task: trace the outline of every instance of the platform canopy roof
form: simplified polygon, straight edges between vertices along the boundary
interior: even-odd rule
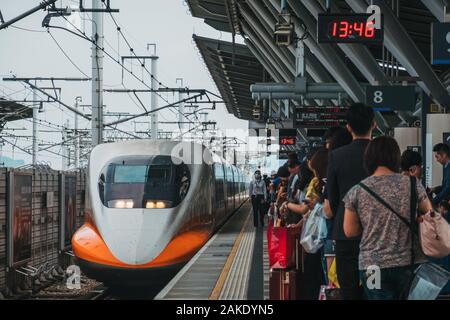
[[[32,118],[33,114],[33,109],[20,103],[0,98],[0,131],[4,126],[8,122],[19,120],[27,118]]]
[[[233,114],[237,117],[243,119],[251,119],[254,102],[251,96],[250,89],[250,85],[264,80],[264,70],[262,66],[245,45],[236,44],[234,45],[228,42],[201,37],[194,35],[193,38],[211,75],[218,89],[226,104],[228,112]]]
[[[450,70],[449,66],[436,66],[430,64],[431,40],[431,24],[435,22],[444,22],[444,0],[333,0],[331,9],[332,13],[365,13],[367,8],[371,3],[380,7],[383,14],[384,24],[384,44],[368,46],[358,44],[318,44],[316,39],[318,14],[326,12],[324,0],[287,0],[287,9],[296,28],[297,36],[308,34],[304,42],[306,49],[306,78],[312,82],[335,82],[340,84],[353,101],[365,101],[365,93],[364,84],[398,85],[405,81],[416,84],[436,103],[450,109]],[[205,23],[220,31],[242,36],[249,51],[275,82],[293,82],[295,71],[295,47],[277,47],[273,39],[275,24],[280,20],[281,0],[187,0],[192,16],[204,19]],[[384,133],[389,127],[410,125],[419,118],[421,106],[418,102],[415,112],[377,112],[377,123]],[[206,57],[205,61],[218,87],[222,85],[218,83],[217,66],[212,64]],[[234,81],[228,84],[229,91],[238,91]],[[233,114],[236,106],[231,106]],[[245,50],[239,45],[239,51]],[[229,44],[231,52],[233,46]]]

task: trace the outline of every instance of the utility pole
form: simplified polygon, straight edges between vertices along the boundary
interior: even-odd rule
[[[152,73],[151,82],[151,111],[157,110],[158,106],[158,99],[157,92],[153,90],[159,90],[159,84],[157,80],[157,63],[159,58],[156,54],[156,44],[147,44],[147,50],[149,50],[150,46],[154,46],[154,52],[151,58],[151,75]],[[158,112],[152,112],[151,115],[151,139],[155,140],[158,139]]]
[[[62,135],[62,170],[67,170],[67,157],[68,151],[67,153],[68,147],[66,143],[68,137],[67,136],[67,131],[68,125],[67,127],[65,123],[63,126]]]
[[[79,127],[78,120],[78,116],[79,115],[75,114],[74,124],[75,144],[75,168],[79,168],[80,152],[80,136],[78,131]],[[81,96],[77,96],[75,100],[75,109],[78,110],[79,108],[79,102],[82,102],[82,98]]]
[[[33,111],[33,115],[32,132],[33,130],[32,137],[32,164],[34,167],[37,163],[38,143],[37,144],[38,128],[38,122],[37,124],[38,118],[39,106],[37,106],[35,102],[33,105],[32,113]],[[37,90],[33,89],[33,101],[37,101],[37,96],[36,91]],[[36,79],[35,81],[35,87],[36,85]]]
[[[184,102],[181,102],[179,105],[179,125],[180,133],[182,133],[184,128],[183,118],[184,112]],[[178,93],[178,100],[181,101],[184,99],[184,94],[181,90]],[[182,89],[184,81],[183,78],[177,78],[176,81],[177,83],[179,80],[180,84],[180,89]]]
[[[104,35],[103,34],[103,12],[101,12],[102,6],[102,0],[92,0],[92,6],[94,10],[99,8],[99,11],[94,11],[92,14],[92,39],[94,42],[92,46],[92,54],[91,58],[92,62],[92,145],[93,147],[103,142],[103,54],[102,52]]]

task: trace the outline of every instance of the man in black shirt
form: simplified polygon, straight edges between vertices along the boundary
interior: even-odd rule
[[[341,287],[341,292],[343,300],[349,300],[362,299],[362,291],[360,285],[358,266],[359,246],[360,238],[347,238],[343,232],[344,207],[343,198],[350,189],[368,176],[363,160],[366,147],[370,141],[372,133],[376,126],[374,119],[374,113],[371,108],[359,103],[351,106],[347,114],[347,128],[352,135],[353,139],[352,143],[343,147],[336,149],[329,154],[329,158],[327,176],[327,189],[330,205],[334,218],[334,222],[332,238],[336,241],[336,269],[339,283]]]

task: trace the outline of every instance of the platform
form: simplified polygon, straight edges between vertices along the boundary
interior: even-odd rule
[[[236,211],[224,225],[190,261],[180,271],[154,299],[159,300],[175,300],[179,299],[188,300],[229,300],[266,299],[268,291],[268,271],[263,272],[268,263],[263,263],[263,256],[267,256],[267,246],[263,246],[264,232],[265,228],[254,228],[250,202],[246,202],[241,208]]]

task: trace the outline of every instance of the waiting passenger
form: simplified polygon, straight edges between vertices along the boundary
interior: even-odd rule
[[[254,175],[254,179],[250,182],[249,189],[249,195],[252,201],[253,212],[254,224],[255,227],[258,227],[258,219],[263,227],[264,227],[264,217],[266,212],[264,210],[267,199],[267,192],[266,185],[262,177],[260,170],[256,170]]]
[[[401,218],[411,222],[411,184],[415,178],[399,174],[400,164],[400,150],[396,141],[389,137],[378,137],[369,143],[365,156],[365,163],[370,176],[351,189],[344,198],[345,205],[344,232],[348,238],[361,236],[359,259],[360,278],[368,298],[372,300],[399,300],[409,287],[413,269],[410,267],[427,261],[419,247],[418,236],[414,237],[414,250],[412,250],[412,239],[409,226]],[[424,187],[417,180],[416,188],[419,210],[425,213],[432,210],[432,206],[426,194]],[[372,274],[369,270],[374,266],[380,269],[380,286],[374,288],[368,285],[369,278]],[[396,213],[390,210],[383,202],[387,203]],[[370,194],[368,190],[376,194],[377,196]],[[418,214],[415,209],[414,215]]]
[[[307,162],[302,163],[303,170],[300,170],[300,177],[303,177],[304,185],[298,184],[295,194],[298,195],[294,202],[292,199],[284,204],[282,211],[288,210],[293,213],[297,214],[301,220],[298,223],[287,226],[294,229],[300,230],[306,220],[311,212],[322,199],[322,194],[326,172],[328,151],[325,149],[314,150],[310,151],[307,157]],[[322,262],[322,254],[320,250],[316,253],[303,252],[303,272],[302,277],[303,281],[300,292],[300,298],[306,300],[315,300],[318,298],[321,286],[324,282]]]
[[[326,149],[330,149],[331,142],[336,133],[340,128],[341,127],[336,126],[328,129],[325,133],[323,137],[323,139],[325,142],[325,147]]]
[[[359,237],[347,238],[344,233],[343,229],[344,211],[344,204],[342,200],[346,193],[355,185],[368,176],[367,171],[364,166],[364,152],[371,139],[373,129],[376,127],[373,110],[363,104],[358,103],[351,106],[346,116],[347,120],[347,129],[351,134],[354,140],[351,144],[344,146],[330,152],[327,173],[327,193],[329,202],[334,219],[333,232],[332,237],[335,241],[336,259],[336,268],[338,280],[340,285],[342,298],[346,300],[362,299],[362,290],[360,286],[358,266],[359,244]]]
[[[286,225],[293,224],[299,227],[302,219],[302,215],[306,214],[310,209],[308,205],[304,202],[306,195],[307,188],[313,178],[313,174],[308,166],[307,161],[301,163],[297,160],[299,162],[295,162],[295,170],[290,170],[292,173],[289,183],[289,191],[285,202],[280,207],[280,211],[283,216],[285,216]]]
[[[335,242],[332,237],[333,234],[334,218],[328,198],[328,193],[327,186],[325,183],[325,187],[323,193],[323,211],[324,215],[327,219],[326,223],[327,225],[327,238],[324,245],[324,256],[326,257],[327,265],[327,275],[329,271],[332,263],[335,258]],[[336,127],[332,131],[332,135],[328,138],[326,146],[329,152],[331,152],[339,148],[347,145],[351,143],[353,138],[349,131],[343,127]]]
[[[410,150],[405,150],[407,151],[404,151],[401,157],[401,169],[403,174],[406,175],[415,177],[420,180],[422,177],[422,157],[419,152],[414,151]]]
[[[276,203],[277,207],[281,206],[281,205],[287,198],[287,190],[290,174],[288,167],[285,164],[278,169],[277,174],[280,180],[277,190]]]
[[[436,187],[431,190],[432,194],[433,193],[437,195],[432,199],[433,205],[437,206],[442,200],[450,200],[450,147],[446,144],[440,143],[434,146],[433,151],[435,154],[435,158],[437,162],[444,166],[442,184],[440,187]]]
[[[439,204],[438,209],[439,213],[444,217],[446,221],[450,224],[450,200],[444,200]]]
[[[330,150],[330,151],[349,144],[352,142],[352,136],[348,130],[346,128],[342,127],[334,127],[329,129],[325,135],[325,145],[326,149]]]

